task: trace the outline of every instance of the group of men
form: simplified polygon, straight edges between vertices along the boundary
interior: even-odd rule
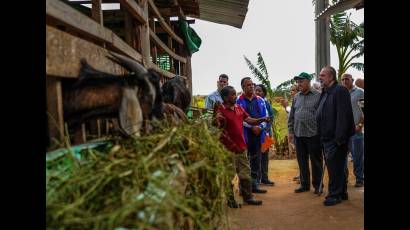
[[[348,198],[347,188],[348,176],[348,151],[352,153],[354,164],[354,172],[356,179],[356,188],[364,185],[363,162],[364,157],[363,130],[364,116],[358,102],[364,98],[363,90],[353,86],[353,77],[349,74],[343,74],[341,79],[342,85],[338,83],[335,68],[328,66],[322,69],[319,75],[320,91],[311,86],[312,75],[304,72],[295,77],[298,92],[294,95],[289,113],[288,125],[290,142],[295,144],[299,171],[300,187],[295,189],[295,193],[310,191],[310,183],[314,188],[314,194],[320,194],[323,190],[324,161],[329,174],[328,193],[323,204],[327,206],[335,205]],[[259,184],[274,185],[268,178],[267,166],[268,162],[268,154],[261,151],[261,146],[272,133],[270,129],[273,118],[273,113],[269,103],[265,98],[267,89],[262,85],[256,86],[248,76],[241,80],[242,93],[238,98],[235,90],[232,86],[228,86],[228,75],[221,74],[218,81],[218,90],[207,97],[206,104],[207,109],[215,109],[217,125],[223,129],[221,141],[230,151],[234,152],[234,165],[240,180],[240,187],[244,202],[249,204],[260,205],[262,201],[253,199],[252,193],[266,193],[266,190],[260,188]],[[309,158],[311,162],[312,181],[309,168]]]

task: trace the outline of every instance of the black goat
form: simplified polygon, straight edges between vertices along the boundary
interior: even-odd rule
[[[131,72],[126,75],[113,75],[96,70],[89,65],[85,60],[81,60],[82,65],[79,78],[74,82],[65,82],[63,86],[64,93],[63,97],[64,117],[68,124],[70,129],[78,129],[80,124],[91,119],[100,118],[118,118],[120,126],[124,134],[132,136],[139,136],[144,120],[159,119],[164,118],[159,76],[153,70],[147,70],[137,62],[120,54],[111,53],[112,57],[108,57]]]
[[[163,84],[162,89],[162,93],[164,102],[167,103],[174,104],[185,112],[187,112],[189,106],[191,102],[191,94],[187,87],[185,85],[184,81],[180,76],[176,75],[175,77]]]

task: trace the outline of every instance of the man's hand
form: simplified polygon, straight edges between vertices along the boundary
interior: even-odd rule
[[[294,134],[290,134],[289,132],[288,137],[289,142],[293,144],[294,142]]]
[[[262,117],[264,118],[260,118],[256,119],[258,120],[258,123],[266,122],[269,123],[270,121],[270,117]]]
[[[216,117],[216,123],[217,127],[219,127],[220,128],[225,126],[226,122],[226,118],[219,112],[217,112]]]
[[[288,100],[283,99],[280,101],[283,107],[286,108],[288,105]]]
[[[363,126],[360,124],[358,125],[356,125],[355,128],[356,133],[358,133],[362,131]]]
[[[251,129],[254,134],[258,136],[258,134],[259,136],[262,130],[259,126],[253,126]]]

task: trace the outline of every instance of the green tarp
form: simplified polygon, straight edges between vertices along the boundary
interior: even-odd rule
[[[179,22],[180,29],[183,35],[184,35],[186,47],[190,53],[190,54],[194,53],[198,51],[200,46],[202,42],[201,38],[198,35],[189,25],[186,20],[180,19]]]

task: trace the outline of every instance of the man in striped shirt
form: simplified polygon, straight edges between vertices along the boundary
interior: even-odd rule
[[[300,91],[294,97],[288,121],[289,138],[291,142],[295,141],[297,158],[300,171],[300,187],[295,190],[296,193],[304,192],[310,190],[310,180],[309,157],[311,161],[312,171],[312,184],[315,189],[314,193],[317,194],[321,193],[320,182],[322,178],[323,170],[323,159],[321,151],[320,140],[317,130],[317,124],[315,116],[320,97],[320,93],[312,88],[310,84],[312,77],[310,74],[303,72],[294,78]]]

